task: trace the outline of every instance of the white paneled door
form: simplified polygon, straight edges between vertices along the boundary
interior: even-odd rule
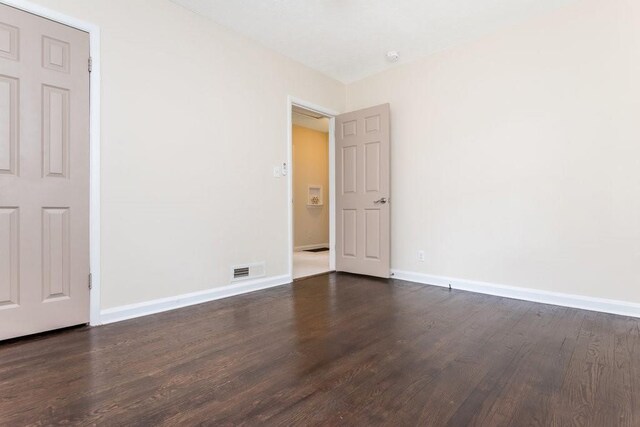
[[[89,68],[89,35],[85,32],[0,4],[0,340],[89,322]]]
[[[340,271],[388,278],[390,270],[390,111],[388,104],[382,105],[338,116],[336,123],[336,269]]]

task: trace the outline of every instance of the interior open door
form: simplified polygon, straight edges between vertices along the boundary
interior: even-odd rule
[[[337,117],[336,124],[336,270],[346,272],[388,278],[390,273],[390,113],[389,103],[378,106],[344,114]]]
[[[81,324],[88,323],[90,310],[89,275],[89,123],[90,86],[89,69],[90,41],[88,33],[67,26],[5,5],[0,3],[0,340]]]

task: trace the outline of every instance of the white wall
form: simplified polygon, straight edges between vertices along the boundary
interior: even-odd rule
[[[281,164],[287,158],[287,94],[339,111],[343,110],[345,87],[341,84],[235,34],[166,0],[36,0],[40,5],[98,25],[102,31],[102,254],[102,309],[228,285],[231,265],[265,260],[269,277],[288,273],[287,187],[286,178],[273,178],[273,166]]]
[[[393,220],[392,266],[397,269],[591,296],[640,302],[640,33],[640,5],[634,0],[585,0],[552,15],[501,32],[481,40],[357,82],[347,87],[348,110],[389,102],[392,108]],[[288,247],[286,178],[272,178],[272,169],[286,159],[287,94],[339,111],[345,111],[345,86],[164,0],[34,0],[42,5],[102,27],[102,306],[108,308],[228,285],[230,265],[265,260],[269,276],[287,274]],[[417,263],[416,250],[425,249],[427,262]]]
[[[634,0],[584,0],[558,12],[406,66],[402,66],[348,86],[348,110],[389,102],[392,109],[392,225],[393,239],[392,264],[395,269],[567,293],[640,302],[640,3]],[[426,263],[417,262],[416,251],[426,250]]]

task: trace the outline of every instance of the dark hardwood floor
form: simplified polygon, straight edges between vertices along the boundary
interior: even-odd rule
[[[622,317],[401,282],[334,274],[299,281],[290,285],[97,328],[81,328],[0,344],[0,424],[8,426],[64,424],[101,425],[333,425],[508,426],[543,425],[640,426],[640,319]]]

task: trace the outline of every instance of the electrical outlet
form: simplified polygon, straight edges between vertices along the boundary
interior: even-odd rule
[[[275,166],[273,169],[273,176],[277,178],[281,177],[281,170],[279,166]]]
[[[425,251],[421,250],[420,249],[417,253],[417,258],[419,262],[425,262]]]

